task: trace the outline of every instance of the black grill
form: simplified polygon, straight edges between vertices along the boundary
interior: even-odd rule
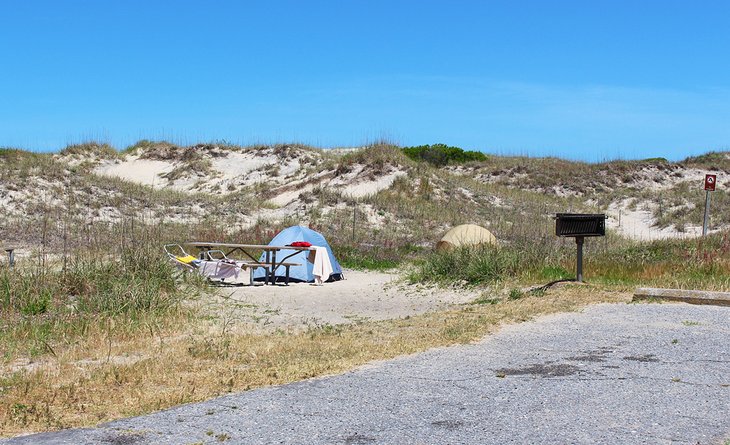
[[[566,237],[580,237],[605,236],[605,214],[586,214],[558,213],[556,216],[556,235]]]

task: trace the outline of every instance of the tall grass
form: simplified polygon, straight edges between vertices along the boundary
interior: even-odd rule
[[[609,284],[642,285],[662,287],[693,288],[715,290],[730,290],[730,233],[725,232],[698,239],[686,240],[664,240],[638,244],[607,252],[596,260],[592,267],[597,281]]]
[[[590,282],[622,286],[650,286],[723,290],[730,289],[730,232],[693,240],[663,240],[629,245],[595,246],[587,250],[584,265],[585,278]],[[505,246],[463,247],[441,252],[433,252],[417,263],[408,280],[413,282],[462,283],[477,285],[510,280],[532,284],[540,280],[551,281],[555,279],[574,278],[575,257],[574,246],[536,243],[517,243]]]
[[[552,264],[561,265],[562,256],[559,250],[550,249],[547,244],[519,245],[515,244],[510,246],[464,246],[442,251],[433,252],[417,263],[415,269],[411,271],[408,278],[412,282],[464,283],[471,285],[489,284],[510,279],[522,278],[540,272],[547,266]]]
[[[0,343],[4,344],[3,352],[4,358],[32,356],[53,351],[53,343],[83,340],[100,325],[113,322],[117,328],[114,335],[122,336],[151,322],[157,324],[171,322],[186,313],[182,301],[196,292],[195,281],[180,282],[161,250],[163,240],[155,227],[138,224],[133,228],[121,226],[87,234],[75,227],[71,228],[72,241],[60,235],[42,234],[44,239],[62,238],[66,244],[75,246],[70,252],[56,248],[54,255],[47,252],[53,248],[51,243],[38,249],[31,258],[20,260],[16,268],[0,267]]]
[[[384,271],[396,268],[418,257],[422,254],[423,249],[416,246],[406,244],[401,246],[393,247],[368,246],[364,245],[334,245],[332,249],[336,252],[339,264],[346,268]]]

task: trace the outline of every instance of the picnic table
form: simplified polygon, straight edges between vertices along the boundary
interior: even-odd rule
[[[204,259],[208,252],[215,250],[221,251],[227,256],[240,251],[252,261],[248,264],[264,268],[265,272],[265,284],[274,284],[276,279],[275,271],[282,266],[287,267],[287,285],[289,275],[288,271],[290,266],[295,264],[285,261],[303,251],[312,251],[311,247],[279,246],[248,244],[239,244],[227,243],[205,242],[196,241],[184,244],[201,250],[200,258]],[[277,253],[283,250],[294,250],[294,252],[277,261]],[[262,250],[265,254],[265,259],[263,263],[250,252]]]

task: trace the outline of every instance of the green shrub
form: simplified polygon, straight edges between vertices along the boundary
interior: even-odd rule
[[[410,158],[417,161],[423,161],[439,167],[451,164],[460,164],[475,161],[484,161],[488,159],[483,153],[475,151],[466,151],[458,147],[448,146],[444,144],[434,144],[432,145],[426,145],[402,148],[403,153]]]
[[[517,300],[522,298],[525,296],[524,292],[519,289],[515,288],[511,288],[509,292],[509,296],[508,296],[510,300]]]

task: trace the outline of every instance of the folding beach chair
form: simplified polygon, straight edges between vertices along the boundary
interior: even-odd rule
[[[189,254],[178,244],[167,244],[163,246],[165,251],[173,265],[183,272],[192,272],[197,270],[200,263],[200,260]]]

